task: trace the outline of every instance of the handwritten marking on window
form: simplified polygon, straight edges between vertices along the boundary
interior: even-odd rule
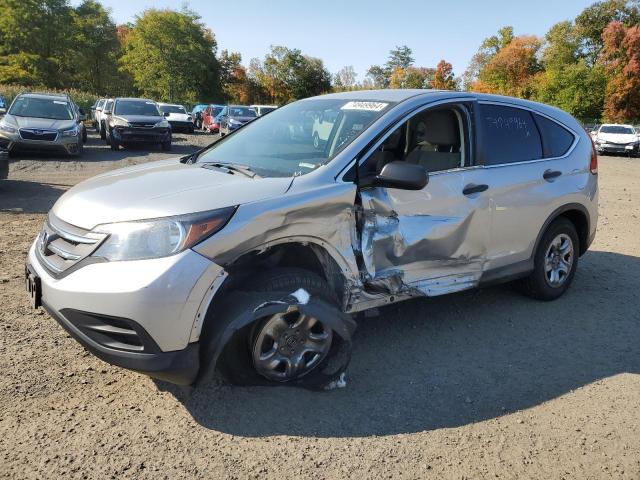
[[[505,117],[499,116],[497,117],[485,117],[489,127],[494,128],[498,130],[506,130],[516,132],[518,131],[524,133],[527,138],[531,135],[529,128],[528,123],[525,119],[515,116],[509,117]]]

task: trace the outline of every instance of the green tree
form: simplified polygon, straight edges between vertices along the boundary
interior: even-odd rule
[[[270,51],[261,63],[258,59],[251,60],[249,76],[256,81],[258,87],[268,93],[269,98],[275,103],[282,104],[295,100],[328,92],[331,88],[331,75],[324,66],[322,60],[306,56],[298,49],[291,49],[281,46],[272,46]]]
[[[582,43],[582,55],[590,66],[596,63],[604,45],[602,35],[604,30],[611,22],[616,21],[628,26],[640,23],[640,13],[637,0],[608,0],[597,2],[583,10],[576,18],[575,22],[577,33]]]
[[[389,88],[393,77],[395,73],[394,84],[391,88],[403,88],[396,85],[405,82],[398,79],[400,72],[406,72],[414,64],[414,59],[412,56],[412,51],[407,45],[398,46],[390,51],[387,61],[384,66],[374,65],[367,70],[367,75],[376,88]],[[413,78],[414,83],[418,81],[417,77],[414,73]]]
[[[553,25],[545,37],[545,44],[543,48],[541,60],[542,65],[546,68],[561,68],[565,65],[576,63],[580,55],[581,40],[572,22],[568,21],[564,21]]]
[[[510,44],[514,38],[514,31],[512,26],[505,26],[500,29],[497,34],[483,40],[478,51],[474,54],[468,67],[463,76],[463,86],[465,90],[470,90],[478,78],[481,71],[495,56],[499,54],[501,50]]]
[[[337,72],[334,76],[334,89],[337,91],[341,91],[350,90],[354,88],[356,84],[357,75],[352,65],[344,67]]]
[[[108,12],[101,4],[94,0],[85,0],[73,11],[74,29],[74,48],[78,56],[74,66],[75,74],[74,83],[76,87],[92,92],[103,94],[113,94],[114,87],[118,82],[118,60],[121,54],[121,47],[118,39],[116,26],[110,17]]]
[[[589,67],[584,59],[580,59],[576,63],[563,65],[563,67],[550,69],[537,76],[535,100],[556,106],[570,113],[583,122],[598,121],[602,116],[607,78],[603,67],[599,66]]]
[[[43,85],[53,87],[68,87],[73,70],[73,64],[75,52],[72,47],[73,27],[71,8],[67,0],[0,0],[0,83],[19,83],[27,85]]]
[[[217,46],[213,33],[203,25],[198,15],[188,10],[179,11],[150,9],[136,18],[135,24],[126,37],[124,44],[125,53],[121,59],[122,70],[131,75],[137,89],[143,94],[159,100],[178,101],[188,103],[194,103],[203,99],[218,99],[222,97],[219,80],[219,65],[215,55]]]

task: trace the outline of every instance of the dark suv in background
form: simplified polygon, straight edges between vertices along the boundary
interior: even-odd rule
[[[170,124],[160,112],[157,103],[151,100],[136,98],[115,98],[112,110],[105,110],[104,114],[108,116],[106,134],[106,139],[112,150],[118,150],[120,146],[135,143],[150,143],[159,144],[163,150],[171,150],[172,134]]]

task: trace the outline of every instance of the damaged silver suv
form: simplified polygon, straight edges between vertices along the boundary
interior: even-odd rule
[[[34,306],[42,305],[81,344],[107,362],[182,385],[205,380],[217,371],[235,384],[296,384],[321,388],[341,377],[349,360],[355,313],[415,297],[442,295],[489,284],[517,280],[524,293],[541,300],[555,300],[570,287],[580,257],[589,248],[596,231],[598,193],[597,158],[589,137],[573,117],[550,106],[510,98],[468,93],[415,90],[383,90],[339,93],[295,102],[256,120],[200,151],[180,159],[155,162],[106,173],[76,185],[57,201],[28,254],[26,284]],[[327,134],[314,142],[314,126]]]

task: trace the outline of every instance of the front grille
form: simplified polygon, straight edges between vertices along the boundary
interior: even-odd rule
[[[134,122],[130,122],[129,125],[133,128],[151,128],[155,127],[155,124],[153,123]]]
[[[22,139],[27,140],[51,141],[55,141],[59,133],[55,130],[37,129],[20,129],[19,131]]]
[[[36,245],[38,255],[44,266],[54,274],[59,274],[74,266],[93,253],[107,235],[97,234],[71,225],[59,219],[50,213],[38,238]]]

